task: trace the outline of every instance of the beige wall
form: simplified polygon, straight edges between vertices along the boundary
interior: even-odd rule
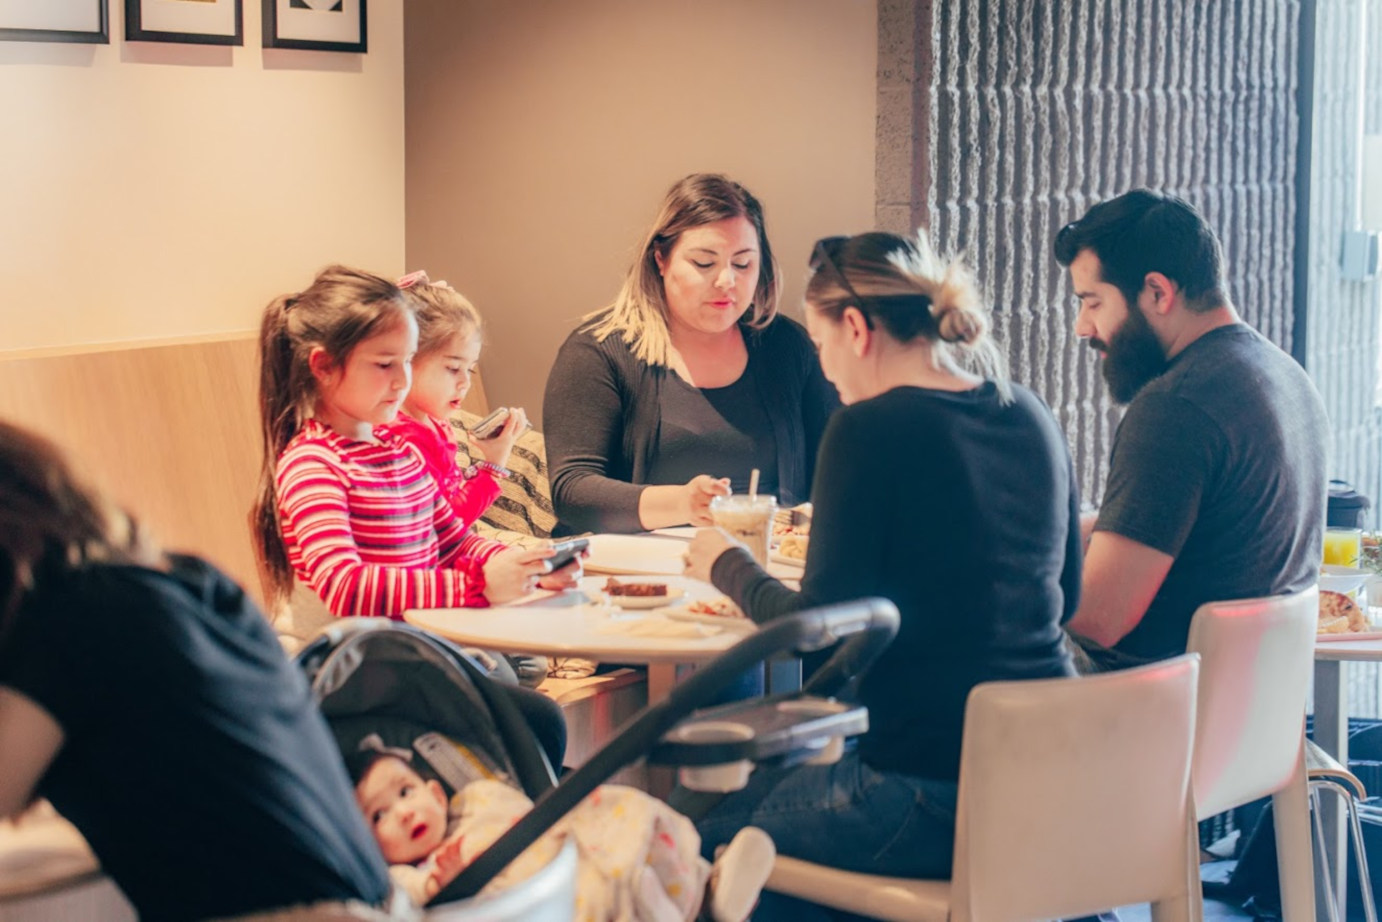
[[[554,352],[581,314],[609,302],[668,185],[691,171],[722,171],[741,181],[762,199],[786,283],[784,305],[797,316],[808,250],[817,236],[870,229],[873,221],[877,38],[875,0],[706,0],[693,4],[636,0],[409,0],[406,27],[408,263],[457,284],[487,317],[489,345],[482,361],[491,404],[524,404],[535,415]]]
[[[369,54],[359,55],[261,49],[261,3],[244,2],[246,46],[236,49],[182,44],[124,43],[123,2],[110,0],[111,45],[76,45],[0,42],[0,108],[6,125],[0,148],[0,351],[176,337],[252,329],[270,296],[305,286],[318,267],[337,259],[386,273],[402,271],[404,247],[402,0],[382,0],[369,6]]]

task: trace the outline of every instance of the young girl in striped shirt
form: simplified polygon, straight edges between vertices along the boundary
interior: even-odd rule
[[[471,385],[472,375],[482,347],[480,315],[470,302],[445,282],[431,282],[424,270],[400,278],[398,283],[412,303],[418,326],[418,346],[413,365],[413,384],[398,415],[386,428],[418,449],[442,493],[467,527],[475,522],[501,493],[500,480],[509,476],[506,466],[517,438],[529,427],[523,409],[514,407],[497,436],[482,440],[472,438],[472,444],[483,459],[463,471],[457,460],[457,442],[447,418],[458,410]]]
[[[260,398],[265,454],[253,528],[268,578],[271,602],[280,602],[290,594],[295,577],[319,596],[335,616],[368,615],[399,618],[407,608],[477,606],[507,602],[536,588],[571,588],[580,574],[579,563],[549,575],[550,548],[515,549],[472,533],[441,494],[417,448],[381,427],[393,421],[409,390],[418,334],[413,308],[395,283],[355,269],[335,265],[324,270],[304,292],[275,299],[266,309],[261,326]]]

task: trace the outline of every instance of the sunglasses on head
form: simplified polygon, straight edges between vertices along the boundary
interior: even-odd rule
[[[864,317],[867,326],[871,329],[873,325],[872,319],[864,306],[866,302],[853,288],[851,284],[834,260],[832,253],[837,251],[849,238],[841,235],[822,238],[815,243],[809,263],[809,268],[813,271],[820,271],[826,267],[845,290]]]

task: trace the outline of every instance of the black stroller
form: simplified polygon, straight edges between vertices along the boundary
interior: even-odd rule
[[[535,807],[429,902],[429,920],[569,920],[574,900],[576,856],[570,843],[541,873],[493,897],[470,899],[544,832],[613,774],[644,757],[651,763],[682,766],[682,780],[688,787],[725,791],[742,785],[751,763],[782,764],[838,758],[843,739],[867,730],[867,710],[837,701],[896,636],[900,616],[888,600],[868,599],[801,613],[772,622],[733,646],[628,722],[606,746],[558,783],[547,755],[515,705],[461,649],[418,629],[381,619],[351,619],[332,626],[302,650],[297,658],[344,755],[355,752],[365,737],[377,734],[385,746],[411,749],[453,792],[477,777],[502,777],[523,790]],[[820,650],[849,637],[799,693],[750,700],[696,711],[748,668],[779,652]]]

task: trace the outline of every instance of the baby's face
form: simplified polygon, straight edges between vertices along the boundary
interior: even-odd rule
[[[387,755],[375,762],[356,787],[357,800],[388,863],[395,864],[411,864],[422,860],[440,845],[445,836],[447,817],[445,792],[437,780],[425,781],[403,759]]]

